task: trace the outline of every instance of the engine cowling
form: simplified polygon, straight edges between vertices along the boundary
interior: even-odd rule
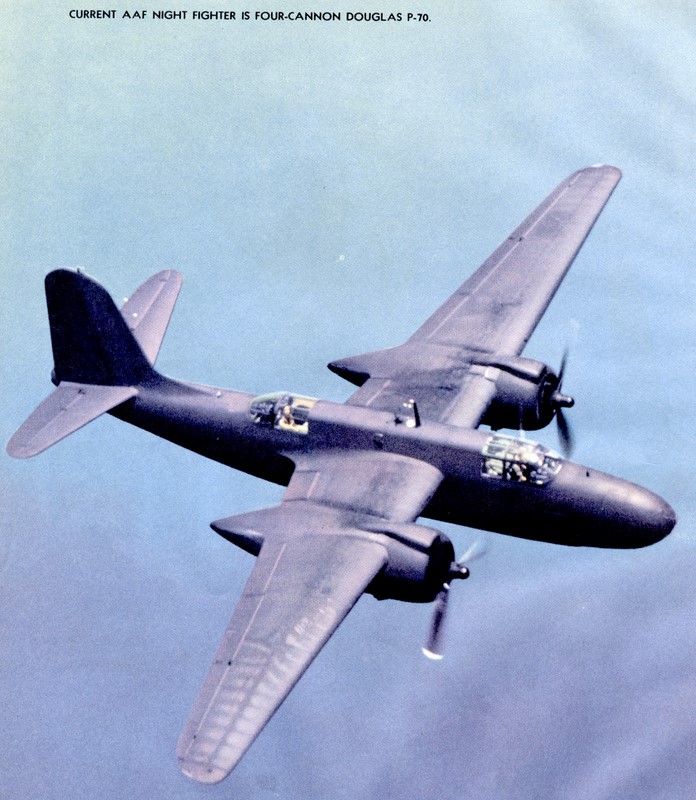
[[[477,361],[481,366],[492,367],[500,371],[496,381],[496,393],[481,422],[495,429],[506,428],[511,429],[538,430],[548,425],[562,407],[571,407],[574,403],[573,398],[563,394],[560,390],[562,377],[547,365],[537,360],[519,357],[497,357],[488,361]]]
[[[394,599],[410,602],[430,602],[435,599],[450,574],[454,558],[454,548],[449,538],[437,530],[413,523],[392,523],[381,521],[374,525],[366,524],[363,529],[380,536],[388,554],[388,561],[384,568],[365,590],[378,599]]]

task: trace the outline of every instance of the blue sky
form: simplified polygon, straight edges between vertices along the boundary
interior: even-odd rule
[[[429,23],[267,23],[68,19],[70,4],[9,1],[0,10],[2,223],[0,229],[3,441],[50,390],[51,356],[42,280],[52,268],[81,266],[120,299],[160,268],[181,269],[184,286],[157,366],[168,375],[260,393],[284,388],[341,401],[351,389],[324,368],[331,359],[401,343],[557,183],[576,168],[599,161],[618,165],[625,175],[525,353],[557,365],[567,341],[573,346],[565,386],[575,397],[576,460],[647,485],[674,505],[680,520],[669,540],[643,551],[618,553],[569,549],[486,534],[489,552],[453,592],[447,658],[435,665],[420,656],[431,609],[363,598],[231,777],[218,787],[199,787],[178,774],[174,753],[176,739],[250,569],[252,559],[212,533],[209,521],[279,501],[280,490],[209,462],[105,417],[35,459],[19,463],[2,454],[0,565],[1,675],[0,794],[20,798],[249,798],[554,797],[623,800],[694,797],[696,730],[693,439],[694,394],[694,235],[696,35],[687,3],[470,2],[458,10],[428,2]],[[480,534],[446,527],[461,552]],[[204,8],[177,0],[148,8]],[[556,447],[551,428],[536,437]]]

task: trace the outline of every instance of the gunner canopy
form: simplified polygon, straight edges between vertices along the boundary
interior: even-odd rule
[[[309,425],[308,420],[309,413],[318,399],[296,395],[286,392],[277,392],[256,397],[251,402],[249,411],[254,422],[260,425],[299,434],[307,434]]]

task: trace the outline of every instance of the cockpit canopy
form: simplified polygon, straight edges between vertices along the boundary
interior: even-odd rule
[[[552,480],[559,472],[563,461],[560,455],[538,443],[500,435],[494,435],[489,438],[482,451],[482,476],[511,482],[524,483],[541,486]]]
[[[307,434],[309,425],[308,421],[309,413],[318,399],[292,394],[288,392],[276,392],[255,397],[251,402],[249,412],[255,423],[265,426],[300,434]]]

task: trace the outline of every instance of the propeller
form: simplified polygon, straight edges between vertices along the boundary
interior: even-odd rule
[[[567,457],[571,455],[574,445],[574,438],[571,427],[563,411],[564,408],[571,408],[574,404],[574,400],[571,396],[563,394],[561,389],[568,358],[568,348],[565,348],[558,373],[558,381],[555,389],[551,397],[551,402],[554,407],[559,438],[563,454]]]
[[[423,655],[432,660],[441,660],[443,656],[444,627],[447,614],[449,595],[452,581],[469,578],[470,572],[464,562],[474,561],[486,552],[487,548],[478,540],[472,544],[458,560],[451,563],[448,575],[435,600],[435,606],[426,644],[422,649]]]

